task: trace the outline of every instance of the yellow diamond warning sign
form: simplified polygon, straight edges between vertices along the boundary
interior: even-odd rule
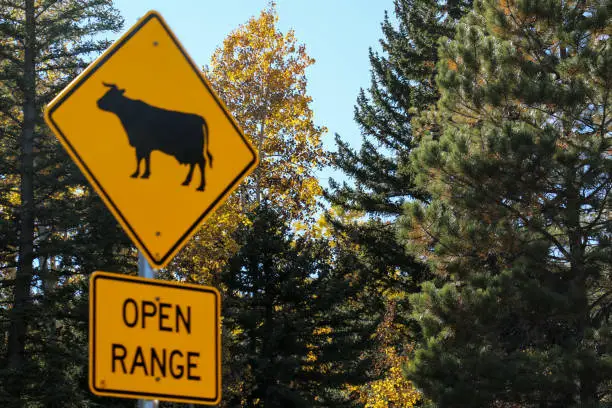
[[[104,396],[151,399],[214,405],[221,400],[220,323],[220,293],[211,287],[174,283],[165,281],[131,277],[114,273],[95,272],[90,281],[89,384],[93,393]]]
[[[258,164],[258,156],[224,105],[158,13],[149,12],[80,75],[50,103],[45,112],[45,119],[60,141],[135,244],[156,268],[165,266],[211,213]]]

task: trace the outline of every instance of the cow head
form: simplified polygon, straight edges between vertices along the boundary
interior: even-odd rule
[[[108,84],[103,82],[103,85],[110,88],[97,102],[98,107],[102,110],[112,112],[116,112],[122,106],[126,99],[124,95],[126,89],[120,89],[114,84]]]

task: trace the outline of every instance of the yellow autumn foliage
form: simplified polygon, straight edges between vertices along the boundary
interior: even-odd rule
[[[232,234],[247,221],[247,213],[257,204],[266,201],[281,209],[294,220],[307,224],[312,223],[316,208],[316,201],[322,192],[314,171],[329,162],[328,154],[323,150],[321,136],[327,129],[315,125],[310,105],[311,97],[307,95],[305,69],[315,62],[307,54],[304,45],[298,44],[293,31],[283,34],[276,27],[278,16],[273,2],[269,7],[230,33],[212,57],[210,66],[204,68],[204,73],[260,155],[260,163],[257,169],[213,215],[172,264],[171,268],[179,277],[192,282],[220,285],[216,278],[219,271],[239,248]]]
[[[404,378],[401,368],[407,361],[407,357],[403,356],[399,356],[393,347],[386,347],[384,350],[384,358],[388,368],[381,379],[373,381],[362,386],[349,386],[348,391],[357,395],[359,402],[364,404],[364,408],[388,408],[395,407],[407,408],[415,406],[421,399],[421,395],[414,387],[412,383]]]
[[[329,156],[323,149],[321,136],[327,129],[315,125],[310,104],[312,99],[306,92],[306,81],[305,70],[315,62],[306,52],[305,46],[297,42],[293,30],[283,34],[277,28],[278,16],[273,2],[269,7],[232,32],[224,41],[223,45],[214,52],[210,67],[205,68],[205,73],[260,155],[260,165],[243,185],[238,194],[243,205],[257,204],[265,200],[286,212],[292,219],[310,223],[316,211],[316,201],[322,191],[314,171],[329,163]]]

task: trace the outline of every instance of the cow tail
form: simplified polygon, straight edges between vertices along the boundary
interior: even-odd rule
[[[209,166],[212,168],[213,157],[210,152],[208,147],[209,145],[209,136],[208,127],[206,122],[203,118],[203,124],[205,136],[204,141],[206,149],[206,153],[208,158]]]

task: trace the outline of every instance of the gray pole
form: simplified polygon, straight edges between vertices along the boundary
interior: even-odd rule
[[[147,260],[139,250],[138,252],[138,275],[145,278],[154,279],[156,276],[156,270],[152,269],[150,265]],[[157,400],[142,400],[138,400],[137,408],[157,408],[159,404]]]

